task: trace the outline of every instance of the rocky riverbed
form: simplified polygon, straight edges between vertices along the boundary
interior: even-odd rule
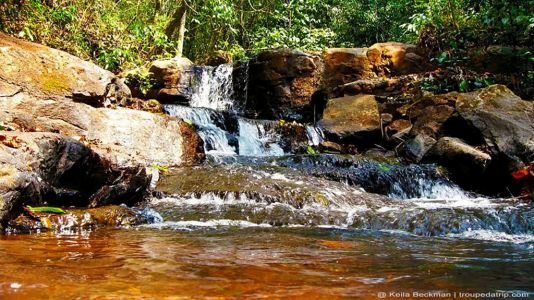
[[[382,43],[366,48],[328,49],[321,53],[307,53],[286,49],[266,51],[250,61],[214,66],[197,66],[185,58],[155,61],[150,66],[153,85],[145,96],[130,79],[130,87],[120,77],[64,52],[1,35],[0,106],[1,125],[0,140],[0,221],[4,228],[23,213],[26,205],[90,208],[122,204],[132,207],[141,205],[153,197],[232,194],[262,201],[286,203],[298,209],[310,204],[329,206],[339,202],[353,206],[364,205],[377,209],[388,207],[393,198],[423,198],[437,186],[456,189],[460,194],[488,198],[507,198],[521,196],[526,202],[532,189],[532,162],[534,154],[534,111],[532,102],[523,100],[503,85],[494,85],[467,93],[432,94],[418,88],[417,79],[440,70],[428,59],[428,51],[403,43]],[[337,191],[327,196],[329,187]],[[442,194],[436,197],[447,198],[452,195]]]

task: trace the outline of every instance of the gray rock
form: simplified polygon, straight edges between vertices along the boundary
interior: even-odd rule
[[[502,85],[494,85],[489,87],[475,92],[464,94],[459,94],[457,99],[456,108],[462,118],[466,120],[470,125],[478,131],[483,138],[490,149],[492,156],[497,156],[505,158],[510,171],[515,170],[534,160],[534,110],[533,103],[522,100],[506,87]]]
[[[119,168],[97,154],[83,144],[73,139],[50,133],[0,132],[0,223],[3,225],[21,212],[23,205],[85,206],[89,205],[94,206],[105,204],[133,204],[142,199],[149,186],[150,178],[142,167]]]
[[[460,139],[448,137],[444,137],[439,139],[425,157],[425,161],[426,159],[444,166],[456,176],[465,179],[471,176],[479,176],[483,174],[491,161],[491,157],[490,155],[467,144]]]

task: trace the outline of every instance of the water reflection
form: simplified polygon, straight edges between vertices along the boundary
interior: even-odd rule
[[[528,274],[534,269],[533,250],[524,244],[501,243],[445,238],[425,238],[391,232],[384,232],[295,228],[226,228],[202,229],[190,232],[146,229],[117,230],[103,229],[92,232],[56,235],[52,233],[1,236],[0,241],[0,254],[3,258],[0,275],[0,298],[41,298],[45,296],[52,298],[164,298],[172,295],[181,297],[274,298],[342,298],[351,297],[374,298],[381,291],[439,290],[448,291],[476,291],[517,290],[533,292],[534,278]]]

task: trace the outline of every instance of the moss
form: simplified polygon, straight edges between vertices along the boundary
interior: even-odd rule
[[[63,75],[58,75],[47,74],[37,78],[37,81],[41,83],[42,89],[43,91],[48,93],[65,91],[69,89],[68,79]]]

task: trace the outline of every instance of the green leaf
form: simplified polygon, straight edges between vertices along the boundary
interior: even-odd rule
[[[46,213],[61,214],[65,214],[66,212],[60,208],[56,207],[35,207],[27,206],[26,208],[30,211],[36,213]]]
[[[467,90],[468,84],[467,80],[463,79],[465,80],[462,80],[459,84],[459,90],[462,92],[466,92]]]
[[[161,172],[166,173],[169,171],[169,167],[167,166],[162,166],[155,164],[153,164],[152,167],[153,168]]]
[[[308,146],[306,150],[307,152],[307,154],[312,155],[316,155],[317,153],[313,147],[312,146]]]

